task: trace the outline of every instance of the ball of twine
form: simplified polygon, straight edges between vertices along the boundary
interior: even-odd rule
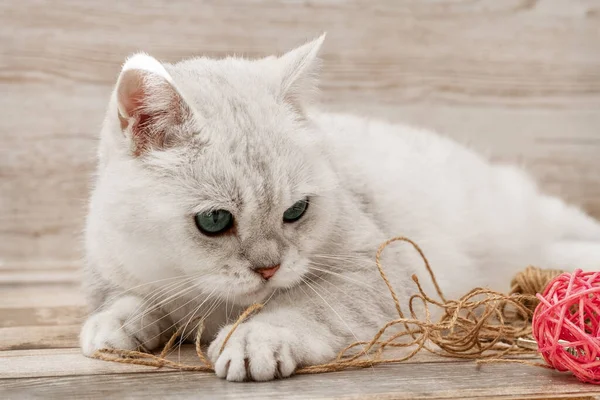
[[[516,294],[531,295],[531,297],[522,297],[522,303],[525,307],[533,312],[539,303],[540,301],[535,297],[538,293],[542,293],[550,281],[564,272],[563,270],[547,269],[543,269],[529,265],[525,270],[521,271],[514,276],[510,283],[511,286],[510,295]]]
[[[532,332],[538,344],[538,349],[548,364],[560,371],[571,371],[579,380],[589,383],[600,384],[600,272],[583,272],[577,269],[573,274],[563,273],[549,283],[542,295],[537,295],[540,302],[535,311],[532,323]]]

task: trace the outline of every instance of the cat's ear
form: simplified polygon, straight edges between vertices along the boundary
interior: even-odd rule
[[[288,102],[296,108],[302,110],[304,106],[310,103],[314,96],[318,91],[318,77],[321,61],[318,54],[326,35],[325,33],[318,38],[286,53],[278,59],[281,70],[281,88],[280,93],[282,100]]]
[[[185,129],[186,122],[190,120],[192,114],[191,110],[176,87],[171,77],[162,64],[153,57],[140,53],[132,56],[125,62],[118,80],[116,88],[117,111],[121,129],[123,133],[130,141],[132,153],[137,157],[152,149],[160,149],[168,146],[175,142]]]

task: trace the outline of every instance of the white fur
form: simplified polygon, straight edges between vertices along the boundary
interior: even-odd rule
[[[172,79],[162,64],[154,58],[144,53],[137,53],[127,59],[122,68],[122,73],[131,70],[139,70],[155,74],[172,83]]]
[[[578,209],[540,192],[533,181],[515,166],[494,164],[464,147],[432,132],[349,115],[324,114],[306,107],[314,91],[319,39],[283,56],[256,60],[195,58],[162,68],[148,56],[135,56],[123,68],[137,68],[166,79],[182,98],[174,104],[162,104],[175,96],[160,96],[161,87],[146,91],[163,102],[145,105],[145,111],[156,114],[152,135],[159,135],[156,147],[136,147],[135,114],[124,129],[117,115],[121,98],[113,94],[102,133],[96,186],[91,199],[86,232],[87,253],[86,284],[93,313],[82,329],[81,344],[86,356],[103,347],[158,347],[175,326],[186,325],[187,334],[193,332],[200,316],[205,316],[203,340],[212,343],[209,352],[218,376],[232,380],[266,380],[290,375],[297,366],[327,361],[351,341],[368,339],[395,312],[374,265],[374,254],[381,241],[400,234],[418,242],[429,258],[447,297],[459,296],[477,285],[506,291],[512,274],[531,264],[552,268],[599,268],[600,258],[600,225]],[[405,302],[415,288],[409,277],[416,272],[424,283],[428,280],[418,255],[405,244],[395,244],[384,255],[385,269]],[[203,236],[194,226],[194,214],[211,209],[227,209],[237,222],[233,233],[216,237]],[[231,322],[252,302],[267,302],[263,310],[236,329],[223,352],[218,354]],[[311,201],[306,215],[295,224],[282,223],[283,211],[307,195]],[[186,119],[173,128],[161,111],[184,107]],[[281,263],[281,269],[267,282],[251,269]],[[133,154],[131,148],[144,148],[144,152]]]

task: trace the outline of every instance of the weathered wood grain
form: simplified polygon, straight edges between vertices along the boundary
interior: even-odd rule
[[[0,397],[15,398],[22,396],[39,396],[55,398],[110,398],[114,397],[145,398],[150,394],[156,398],[175,398],[179,399],[214,398],[235,399],[242,398],[281,399],[345,399],[352,398],[375,399],[439,399],[540,398],[543,392],[546,398],[561,398],[600,395],[600,389],[595,386],[580,383],[572,377],[536,368],[518,365],[491,365],[479,368],[472,363],[426,363],[384,366],[371,370],[349,371],[309,376],[296,376],[290,379],[265,383],[231,383],[218,379],[213,374],[176,372],[156,374],[114,374],[87,376],[73,376],[44,378],[0,379]]]
[[[147,372],[169,373],[173,371],[167,368],[159,369],[151,367],[102,361],[83,357],[79,348],[49,348],[45,349],[21,349],[0,351],[0,378],[27,378],[106,374],[111,373]],[[200,365],[199,361],[193,345],[185,344],[179,348],[175,348],[168,356],[170,360],[191,365]],[[427,352],[421,352],[404,364],[427,363],[459,363],[468,361],[441,357]],[[403,353],[389,349],[385,356],[392,358]],[[538,361],[536,357],[526,357],[532,359]]]
[[[84,357],[79,348],[21,350],[5,351],[0,351],[0,379],[15,378],[58,377],[63,376],[96,375],[113,373],[128,373],[137,372],[150,373],[157,372],[166,373],[174,371],[165,369],[160,370],[150,367],[101,361]],[[180,361],[188,363],[196,362],[194,351],[182,351]]]
[[[80,281],[80,269],[53,269],[33,270],[30,268],[18,270],[12,269],[0,270],[0,287],[11,285],[11,286],[23,284],[78,284]]]
[[[381,116],[434,128],[489,152],[496,158],[526,163],[545,189],[565,196],[600,217],[600,29],[600,4],[594,0],[497,0],[424,2],[417,0],[371,2],[366,0],[289,2],[271,0],[243,1],[147,1],[142,8],[130,2],[92,2],[81,0],[42,1],[27,0],[0,4],[0,126],[0,265],[17,262],[33,266],[53,260],[77,261],[81,255],[80,236],[93,166],[96,137],[110,90],[125,56],[140,49],[168,61],[203,54],[220,57],[232,53],[260,56],[283,51],[323,31],[330,32],[324,49],[323,102],[333,108]]]
[[[80,323],[74,325],[28,326],[4,327],[0,329],[0,355],[2,350],[37,349],[68,348],[78,347],[79,343],[78,339],[80,330]]]
[[[87,312],[80,288],[78,271],[70,269],[47,269],[43,268],[39,270],[27,269],[21,271],[7,270],[0,270],[0,350],[21,349],[77,347],[79,330]]]
[[[0,309],[31,308],[39,308],[43,307],[48,308],[69,306],[81,306],[85,303],[83,295],[80,290],[79,284],[35,284],[17,285],[13,284],[0,287]]]
[[[74,325],[79,324],[84,320],[86,313],[86,308],[83,306],[72,306],[48,307],[41,305],[37,307],[23,308],[0,308],[0,328],[25,327],[21,329],[27,329],[32,326],[38,327],[45,326],[68,325]]]

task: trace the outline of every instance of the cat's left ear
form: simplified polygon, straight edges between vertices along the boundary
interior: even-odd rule
[[[157,59],[142,53],[138,53],[129,58],[124,65],[118,80],[116,87],[117,112],[123,134],[129,141],[133,156],[139,156],[153,149],[163,149],[181,140],[183,135],[189,133],[188,125],[192,118],[192,111],[163,65]]]
[[[311,102],[314,96],[318,91],[318,80],[321,61],[318,54],[326,35],[325,33],[318,38],[286,53],[277,60],[280,65],[281,77],[281,86],[280,95],[282,100],[287,102],[300,111]]]

